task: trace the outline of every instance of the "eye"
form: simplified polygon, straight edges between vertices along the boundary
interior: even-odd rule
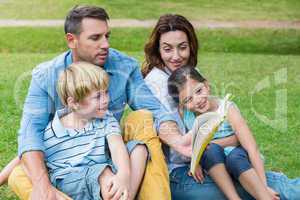
[[[168,53],[169,52],[171,52],[171,48],[167,47],[162,49],[164,50],[164,51]]]
[[[189,47],[186,45],[182,45],[178,48],[181,50],[185,50]]]
[[[202,90],[202,88],[198,88],[195,93],[197,94],[201,94]]]
[[[97,35],[93,36],[90,37],[91,40],[95,41],[99,40],[99,36]]]
[[[185,105],[191,103],[192,101],[192,97],[188,98],[183,101],[183,105],[184,103]]]
[[[110,33],[108,33],[105,35],[106,39],[109,39],[110,37]]]
[[[98,99],[102,96],[101,95],[100,92],[99,94],[98,92],[97,95],[93,98]]]

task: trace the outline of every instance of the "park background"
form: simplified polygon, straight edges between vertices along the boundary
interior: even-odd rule
[[[300,177],[300,65],[300,0],[205,0],[153,0],[149,1],[131,0],[87,0],[83,1],[75,0],[33,0],[29,1],[13,0],[0,0],[0,135],[0,168],[4,167],[9,161],[17,155],[17,133],[19,126],[23,103],[30,80],[30,72],[39,63],[54,57],[67,49],[64,37],[63,27],[60,25],[49,27],[45,21],[43,26],[37,26],[14,24],[17,20],[63,20],[68,10],[77,4],[92,4],[104,7],[108,12],[111,19],[134,19],[146,24],[148,20],[156,21],[161,14],[170,13],[182,14],[194,22],[201,22],[206,25],[197,27],[197,33],[200,45],[198,68],[209,80],[212,84],[214,94],[222,96],[226,93],[231,93],[235,96],[234,100],[247,120],[256,138],[261,151],[265,158],[266,169],[285,172],[290,178]],[[142,63],[144,55],[143,48],[152,27],[118,27],[118,24],[113,27],[110,41],[111,47],[118,49],[137,59]],[[2,186],[0,190],[0,199],[18,199],[6,186]],[[216,22],[239,24],[235,27],[215,27]],[[257,27],[262,22],[269,25]]]

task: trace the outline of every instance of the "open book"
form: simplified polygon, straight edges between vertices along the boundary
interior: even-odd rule
[[[193,175],[195,175],[195,172],[196,168],[200,161],[201,157],[207,146],[212,139],[215,133],[218,129],[220,125],[225,119],[227,112],[227,105],[229,98],[231,95],[229,94],[228,93],[224,99],[224,109],[221,110],[221,113],[213,112],[209,112],[202,114],[196,118],[192,130],[191,130],[193,135],[192,142],[192,154],[191,159],[190,170]]]

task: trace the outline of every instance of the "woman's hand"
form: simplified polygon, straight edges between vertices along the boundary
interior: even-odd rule
[[[267,187],[267,189],[272,199],[273,200],[280,200],[280,196],[279,193],[278,193],[271,188],[269,187]]]

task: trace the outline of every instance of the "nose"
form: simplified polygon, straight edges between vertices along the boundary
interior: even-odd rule
[[[108,94],[103,94],[99,99],[100,107],[104,107],[108,105],[109,101],[109,97]]]
[[[103,36],[102,40],[100,42],[100,48],[103,49],[108,49],[109,47],[109,41],[107,37]]]
[[[172,56],[173,59],[176,60],[180,59],[180,53],[178,49],[176,48],[175,47],[174,52]]]
[[[200,94],[197,95],[196,93],[194,96],[195,104],[199,104],[202,103],[203,99],[204,101],[204,96]]]

